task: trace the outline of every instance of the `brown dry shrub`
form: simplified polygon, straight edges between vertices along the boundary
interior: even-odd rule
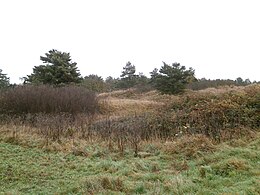
[[[189,159],[197,156],[202,153],[206,153],[215,151],[216,148],[210,139],[204,135],[194,135],[190,136],[185,136],[181,137],[175,141],[173,142],[166,142],[164,148],[165,152],[170,154],[174,154],[183,155],[187,158]]]
[[[0,122],[3,124],[10,124],[26,126],[37,128],[39,134],[44,136],[47,139],[60,140],[61,136],[64,136],[68,138],[73,138],[75,134],[81,134],[84,138],[90,136],[87,126],[95,115],[99,110],[98,100],[95,93],[88,90],[83,87],[77,86],[69,86],[57,87],[45,85],[33,86],[35,85],[22,85],[0,92]]]
[[[226,138],[225,135],[230,136],[226,131],[235,130],[240,133],[238,135],[248,134],[247,129],[254,129],[259,131],[260,119],[260,85],[251,85],[239,90],[229,91],[220,94],[204,92],[191,92],[184,95],[177,101],[169,103],[171,106],[166,108],[162,116],[171,128],[187,134],[203,134],[216,140],[221,141]],[[160,116],[161,112],[157,115]]]
[[[19,86],[0,92],[0,114],[17,115],[31,114],[42,113],[48,114],[61,113],[67,113],[74,114],[79,113],[94,114],[98,109],[98,102],[95,93],[88,90],[82,87],[78,86],[72,86],[56,87],[45,85],[33,86],[35,85],[22,85],[24,86]]]
[[[255,138],[257,133],[257,132],[251,129],[252,128],[244,127],[243,126],[241,127],[232,129],[230,128],[223,129],[219,132],[221,132],[221,140],[224,141],[232,141],[243,139],[243,138],[248,140],[249,139],[251,140]]]

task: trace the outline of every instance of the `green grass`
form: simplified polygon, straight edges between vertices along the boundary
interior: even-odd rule
[[[108,149],[95,146],[89,146],[86,150],[88,155],[84,157],[71,154],[48,152],[37,148],[23,147],[10,143],[0,141],[0,194],[206,194],[260,194],[260,138],[240,146],[232,146],[226,143],[219,145],[214,153],[203,153],[198,157],[194,157],[189,160],[180,154],[168,154],[154,146],[149,145],[148,149],[153,148],[151,156],[144,158],[134,157],[133,151],[126,151],[125,156],[121,156],[115,152],[111,153]]]

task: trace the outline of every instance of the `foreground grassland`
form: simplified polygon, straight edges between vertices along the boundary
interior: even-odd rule
[[[155,144],[147,144],[143,149],[144,156],[134,157],[132,151],[126,151],[125,156],[120,155],[94,145],[85,148],[85,155],[78,156],[78,154],[57,152],[51,152],[41,149],[20,146],[13,143],[0,142],[0,190],[1,194],[99,194],[260,194],[260,135],[250,141],[239,140],[214,146],[215,149],[202,152],[199,148],[195,151],[193,156],[178,153],[172,154],[164,143],[165,148]],[[166,143],[173,146],[177,143]]]

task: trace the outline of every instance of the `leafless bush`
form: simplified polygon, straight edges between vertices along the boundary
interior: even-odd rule
[[[80,113],[91,114],[95,113],[98,109],[98,104],[95,93],[89,91],[82,87],[76,86],[55,87],[43,85],[39,86],[26,85],[24,86],[18,86],[5,91],[1,92],[0,97],[0,114],[19,115],[41,113],[49,114],[60,113],[66,113],[75,114]]]
[[[63,136],[72,138],[75,133],[79,134],[83,137],[89,136],[88,128],[86,127],[95,114],[99,109],[98,101],[95,94],[82,87],[76,86],[55,87],[44,85],[38,86],[27,85],[23,86],[19,86],[0,92],[0,122],[8,124],[23,125],[34,127],[38,129],[38,133],[45,136],[47,139],[58,140]]]
[[[139,149],[139,145],[142,140],[165,139],[171,135],[166,131],[170,131],[162,128],[166,128],[164,122],[165,121],[155,120],[156,116],[152,113],[146,113],[146,114],[126,116],[114,119],[108,118],[104,120],[94,122],[90,127],[91,131],[96,132],[96,134],[100,136],[103,140],[117,144],[119,151],[123,153],[126,145],[130,145],[133,149],[136,156],[137,156]]]

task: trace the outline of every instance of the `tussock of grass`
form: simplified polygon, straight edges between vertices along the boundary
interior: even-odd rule
[[[195,157],[198,155],[202,155],[202,153],[214,152],[212,151],[214,151],[216,147],[213,144],[211,140],[204,135],[194,135],[192,136],[184,136],[180,138],[173,142],[166,142],[165,145],[165,151],[170,154],[177,154],[187,157],[185,158],[190,158]]]

